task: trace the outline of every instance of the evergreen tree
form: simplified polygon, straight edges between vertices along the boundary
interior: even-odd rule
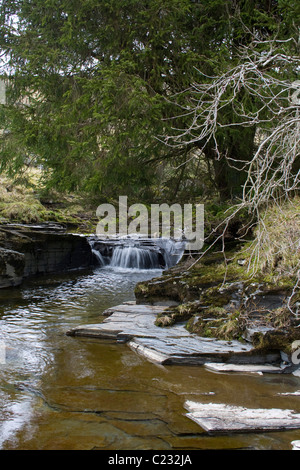
[[[186,118],[169,119],[178,114],[172,96],[189,87],[198,77],[198,68],[205,75],[217,75],[236,59],[236,47],[250,42],[253,32],[263,37],[272,35],[281,28],[283,38],[289,34],[287,23],[293,21],[291,2],[245,0],[241,1],[217,0],[209,1],[170,0],[2,0],[0,11],[0,45],[8,61],[8,102],[2,114],[2,126],[6,129],[1,138],[1,169],[17,173],[27,161],[43,166],[48,178],[48,184],[62,189],[100,191],[110,197],[124,193],[146,198],[151,196],[150,190],[162,162],[185,162],[187,148],[171,149],[156,137],[170,134],[172,126],[183,128],[186,124]],[[235,172],[224,161],[216,160],[212,148],[207,147],[206,157],[213,162],[215,181],[219,191],[227,197],[238,190],[240,183]],[[254,132],[248,132],[247,137],[231,132],[221,137],[224,154],[232,151],[237,159],[251,158]],[[188,146],[192,151],[199,143]]]

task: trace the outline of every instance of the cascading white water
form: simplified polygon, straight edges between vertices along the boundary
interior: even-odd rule
[[[114,249],[111,261],[109,266],[130,269],[130,268],[143,269],[157,269],[161,267],[161,263],[159,262],[159,258],[158,253],[149,250],[134,246],[119,246]]]
[[[164,256],[166,268],[169,268],[177,264],[180,260],[181,259],[185,249],[185,243],[186,242],[169,239],[158,239],[157,243],[164,251]]]
[[[104,241],[99,244],[98,240],[90,239],[92,250],[100,267],[109,266],[115,268],[144,270],[147,269],[167,269],[175,265],[182,257],[185,247],[185,242],[168,239],[159,238],[155,239],[130,239],[114,241]]]
[[[100,266],[104,266],[105,264],[104,258],[103,258],[102,254],[98,251],[94,249],[92,249],[92,251],[97,260],[97,261]]]

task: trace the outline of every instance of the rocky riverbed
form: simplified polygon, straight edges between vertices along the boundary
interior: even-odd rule
[[[298,315],[288,314],[286,303],[292,285],[285,280],[279,280],[275,283],[262,278],[246,278],[238,260],[233,261],[224,281],[224,267],[218,253],[214,253],[199,264],[187,256],[177,265],[155,278],[149,277],[135,286],[135,300],[124,302],[124,298],[111,307],[99,310],[92,320],[83,315],[84,322],[63,330],[69,338],[73,350],[88,341],[99,344],[103,351],[114,343],[123,343],[116,347],[127,351],[151,366],[156,365],[176,374],[176,369],[199,371],[199,377],[206,374],[221,376],[230,376],[239,383],[246,377],[262,377],[262,381],[290,380],[293,386],[291,390],[284,386],[275,407],[265,401],[225,400],[225,396],[209,391],[198,397],[188,396],[185,402],[186,418],[208,434],[296,430],[293,439],[298,439],[300,426],[298,395],[299,365],[293,361],[292,344],[299,340]],[[92,250],[86,238],[67,234],[58,227],[16,226],[1,228],[2,251],[1,278],[2,286],[16,286],[32,275],[90,267],[94,261]],[[100,270],[102,282],[111,270]],[[83,311],[86,312],[86,290],[83,296]],[[61,310],[62,301],[54,308]],[[103,366],[103,357],[96,358]],[[123,273],[122,284],[128,274]],[[40,307],[43,311],[45,307],[44,301]],[[298,448],[296,440],[292,448]]]
[[[250,341],[224,340],[204,337],[188,332],[184,323],[162,328],[156,325],[156,317],[165,315],[168,307],[161,305],[144,305],[131,301],[109,308],[103,312],[105,319],[100,323],[78,326],[67,331],[68,336],[87,338],[96,338],[100,340],[113,340],[119,343],[127,343],[132,350],[150,362],[164,366],[202,366],[213,372],[221,374],[282,374],[288,373],[300,378],[300,369],[289,361],[287,355],[278,349],[258,348]],[[198,424],[202,430],[212,434],[261,432],[300,429],[300,414],[293,409],[267,408],[249,408],[242,406],[234,406],[223,403],[191,401],[186,401],[185,406],[187,412],[185,416]],[[294,441],[293,448],[297,448],[298,441]],[[294,395],[300,394],[297,390]]]

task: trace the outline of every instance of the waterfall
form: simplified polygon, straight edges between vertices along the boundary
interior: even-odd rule
[[[159,238],[155,239],[132,239],[102,240],[92,238],[89,240],[95,258],[99,267],[108,266],[113,268],[132,269],[144,270],[145,269],[167,269],[175,265],[182,257],[185,247],[185,242],[168,239]]]
[[[92,249],[92,252],[97,261],[97,262],[100,266],[104,266],[105,264],[104,258],[103,258],[102,254],[98,251],[94,249]]]
[[[119,246],[114,249],[111,261],[109,266],[116,267],[126,268],[147,269],[157,269],[162,268],[159,258],[158,253],[154,251],[149,250],[135,246]]]
[[[169,268],[177,264],[180,260],[181,259],[185,249],[185,244],[183,241],[179,241],[168,239],[161,239],[162,241],[162,245],[161,245],[164,251],[165,264],[167,268]]]

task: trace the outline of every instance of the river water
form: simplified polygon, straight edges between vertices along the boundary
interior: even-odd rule
[[[141,271],[112,269],[108,267],[85,272],[39,277],[29,280],[19,288],[0,290],[0,341],[5,348],[0,367],[0,449],[36,450],[143,449],[167,450],[216,449],[291,449],[291,441],[300,439],[300,430],[266,433],[235,434],[219,436],[208,435],[195,423],[186,417],[185,400],[207,403],[226,403],[254,408],[288,408],[300,412],[300,396],[290,394],[300,389],[300,379],[293,376],[237,374],[219,374],[208,371],[204,367],[160,366],[150,363],[130,350],[128,346],[110,341],[66,336],[66,331],[78,325],[100,322],[103,318],[101,314],[106,308],[134,299],[134,287],[137,282],[160,275],[160,271]]]

